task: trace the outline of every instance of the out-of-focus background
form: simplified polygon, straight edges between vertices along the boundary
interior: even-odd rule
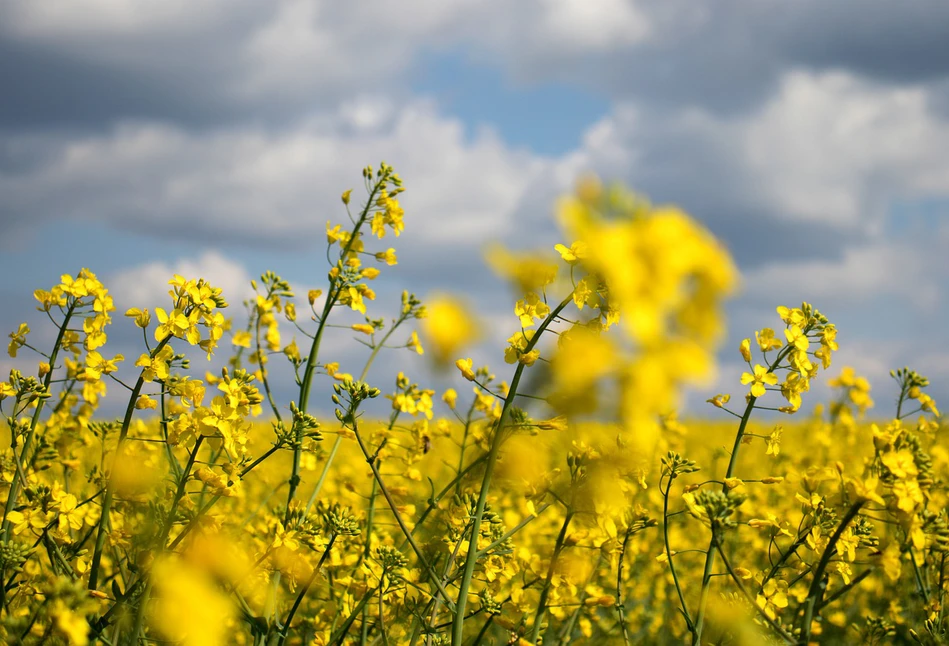
[[[687,411],[705,414],[704,399],[719,391],[741,395],[738,341],[762,326],[780,326],[773,307],[811,301],[839,326],[837,365],[852,364],[872,381],[880,415],[893,414],[888,369],[907,364],[933,379],[932,396],[942,404],[949,394],[949,154],[949,5],[943,2],[725,0],[714,4],[589,0],[341,2],[306,0],[250,1],[0,0],[0,328],[6,336],[24,319],[34,328],[29,341],[47,349],[55,331],[34,308],[32,293],[87,265],[111,288],[117,307],[108,350],[125,353],[127,367],[142,350],[140,331],[120,315],[129,307],[167,307],[166,282],[172,273],[204,277],[223,288],[236,313],[252,278],[271,268],[295,285],[300,296],[325,282],[325,224],[346,220],[338,195],[348,187],[362,200],[360,168],[386,160],[405,179],[405,234],[393,241],[401,262],[380,277],[372,317],[392,316],[401,290],[463,293],[488,328],[482,344],[466,353],[504,375],[503,342],[517,327],[511,293],[483,266],[483,245],[495,239],[515,248],[548,248],[562,240],[552,217],[552,203],[585,170],[625,182],[660,202],[678,202],[728,245],[744,275],[742,293],[729,306],[729,330],[717,383],[689,396]],[[400,368],[424,385],[434,378],[424,357],[405,352],[383,354],[369,377],[386,387]],[[324,358],[358,374],[368,350],[351,342],[337,346]],[[0,358],[0,375],[16,364],[34,372],[35,359],[22,349],[20,359]],[[293,385],[286,371],[274,377],[277,389]],[[328,412],[329,399],[313,406]]]

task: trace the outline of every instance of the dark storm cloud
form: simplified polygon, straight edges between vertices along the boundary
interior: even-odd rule
[[[786,52],[790,60],[802,62],[817,68],[843,68],[886,82],[899,84],[935,81],[949,76],[949,4],[936,0],[907,3],[895,3],[878,0],[845,0],[834,2],[814,2],[788,4],[793,15],[787,21],[776,21],[775,30],[782,51]]]
[[[507,49],[479,54],[497,62],[505,59],[519,81],[536,84],[540,79],[558,79],[582,84],[614,98],[632,99],[641,104],[668,108],[695,105],[718,115],[747,113],[771,95],[780,77],[787,69],[841,70],[889,84],[934,83],[949,76],[949,4],[934,0],[909,4],[862,0],[782,2],[754,2],[731,0],[709,4],[673,0],[643,6],[651,23],[650,36],[642,42],[604,51],[577,54],[570,51],[531,50],[513,45],[520,55],[511,60]]]
[[[551,80],[584,84],[604,95],[659,107],[695,105],[718,114],[739,114],[753,109],[770,95],[782,73],[792,67],[845,70],[887,83],[936,82],[949,74],[948,5],[942,2],[899,3],[849,0],[785,3],[730,0],[708,5],[672,0],[638,7],[647,24],[645,37],[607,46],[565,47],[529,19],[537,6],[504,7],[505,20],[485,7],[442,8],[422,21],[388,23],[379,16],[330,3],[308,12],[288,4],[266,7],[251,3],[213,4],[195,21],[182,11],[178,23],[168,19],[126,34],[92,12],[72,19],[80,23],[74,30],[53,23],[46,31],[21,27],[22,12],[9,12],[11,23],[0,29],[0,78],[6,99],[0,103],[0,127],[101,126],[121,119],[155,119],[199,127],[244,119],[274,123],[305,111],[328,106],[363,87],[395,93],[423,55],[462,48],[472,60],[490,60],[528,86]],[[297,56],[283,56],[277,47],[281,40],[261,41],[274,28],[289,32],[282,44]],[[404,42],[388,33],[398,25],[406,33]],[[527,25],[527,29],[512,29],[511,24]]]
[[[99,129],[108,127],[113,121],[131,116],[208,126],[220,119],[227,103],[213,95],[214,87],[203,88],[170,70],[162,74],[144,74],[133,70],[110,68],[33,44],[17,43],[0,38],[0,87],[6,88],[4,99],[0,103],[0,130]]]

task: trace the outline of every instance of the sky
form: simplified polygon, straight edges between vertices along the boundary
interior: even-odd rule
[[[742,292],[728,304],[728,329],[716,380],[684,401],[689,414],[706,414],[704,400],[719,391],[741,395],[738,342],[761,327],[778,325],[774,307],[811,301],[840,328],[835,366],[852,365],[873,383],[878,417],[891,416],[896,392],[887,372],[907,364],[930,378],[935,400],[949,408],[949,261],[949,5],[944,2],[722,0],[712,5],[683,0],[426,0],[339,2],[324,0],[168,0],[156,4],[122,0],[0,0],[0,299],[0,328],[6,333],[29,320],[32,342],[48,347],[56,331],[35,311],[31,293],[87,266],[109,287],[117,306],[109,347],[133,360],[142,351],[140,334],[120,314],[129,307],[167,306],[167,281],[174,272],[220,285],[238,317],[251,279],[272,268],[303,294],[325,282],[325,223],[344,221],[340,192],[360,185],[362,167],[385,160],[404,178],[405,233],[395,243],[401,262],[381,277],[373,317],[394,315],[403,288],[426,298],[439,293],[462,294],[488,328],[485,339],[468,353],[504,378],[511,372],[501,359],[505,339],[516,329],[512,295],[485,267],[482,249],[494,240],[519,249],[548,248],[561,240],[551,207],[584,171],[623,182],[659,202],[679,203],[727,245],[742,272]],[[426,360],[403,350],[383,353],[368,379],[386,391],[400,368],[424,386],[464,385],[455,374],[435,375]],[[324,357],[357,374],[369,351],[338,333]],[[0,375],[16,365],[33,372],[34,358],[0,358]],[[292,378],[283,373],[274,382],[289,397]],[[329,412],[328,395],[313,405]]]

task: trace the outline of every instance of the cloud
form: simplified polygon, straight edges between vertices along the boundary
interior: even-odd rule
[[[253,291],[250,285],[251,278],[244,266],[239,262],[228,258],[219,251],[207,250],[195,259],[182,258],[171,262],[156,261],[133,267],[105,280],[116,307],[116,312],[120,315],[129,308],[136,307],[153,309],[157,306],[170,310],[169,281],[176,273],[188,279],[205,278],[213,287],[220,287],[225,300],[233,307],[252,296]]]
[[[408,83],[421,58],[430,53],[463,47],[488,52],[498,49],[516,57],[525,46],[536,59],[574,56],[626,47],[645,38],[650,22],[637,4],[616,0],[597,3],[538,0],[512,5],[501,0],[446,2],[435,0],[411,0],[394,11],[382,0],[354,4],[309,0],[280,0],[270,3],[213,0],[196,5],[178,0],[140,9],[126,0],[83,0],[39,6],[27,0],[3,0],[5,20],[0,25],[0,52],[17,61],[17,66],[0,65],[0,79],[19,88],[0,110],[0,123],[75,122],[77,110],[87,122],[101,126],[119,119],[150,119],[173,115],[190,123],[208,124],[245,119],[274,123],[314,110],[323,110],[361,92],[380,92],[408,100]],[[102,101],[101,91],[115,100]]]
[[[894,303],[903,303],[924,314],[935,313],[945,295],[945,285],[949,277],[949,272],[941,271],[934,262],[943,252],[933,245],[918,240],[913,243],[879,243],[866,246],[845,249],[840,258],[831,260],[790,260],[771,263],[745,276],[748,297],[762,301],[767,299],[782,303],[797,303],[804,291],[807,299],[815,303],[833,303],[835,307],[868,305],[877,299],[884,298]]]
[[[837,259],[843,248],[876,240],[885,234],[895,206],[916,200],[949,200],[949,163],[943,153],[949,143],[949,121],[931,109],[929,92],[921,86],[893,87],[867,81],[843,72],[814,73],[798,69],[783,74],[772,97],[755,110],[739,115],[723,115],[689,106],[658,111],[632,101],[616,103],[611,113],[587,131],[582,148],[558,161],[564,176],[589,168],[609,177],[620,176],[659,202],[674,201],[701,219],[734,250],[744,268],[753,268],[777,259]]]
[[[0,170],[0,189],[6,197],[3,209],[8,228],[26,230],[42,220],[69,219],[104,222],[119,229],[185,240],[200,239],[292,247],[320,240],[326,220],[341,217],[340,188],[359,184],[357,170],[383,159],[394,165],[408,183],[403,202],[422,242],[471,241],[471,236],[500,235],[511,228],[508,216],[519,202],[528,183],[542,171],[546,162],[526,151],[509,149],[491,130],[482,130],[469,140],[460,121],[439,115],[430,103],[419,100],[394,112],[385,100],[362,97],[342,111],[315,115],[279,132],[247,125],[206,132],[193,132],[165,123],[125,123],[104,134],[38,138],[33,135],[14,136],[0,143],[0,150],[15,151],[42,143],[42,161],[32,159],[27,169]]]

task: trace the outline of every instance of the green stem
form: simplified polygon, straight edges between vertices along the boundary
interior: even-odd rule
[[[367,447],[363,441],[356,425],[355,416],[351,419],[353,432],[377,483],[391,510],[400,528],[416,555],[421,566],[429,575],[448,607],[454,611],[455,605],[437,577],[405,523],[390,492],[383,482],[381,474],[378,469],[376,456],[370,454]]]
[[[480,527],[501,442],[502,432],[510,413],[525,365],[519,362],[514,374],[512,381],[493,435],[473,520],[468,552],[466,557],[464,572],[460,582],[455,614],[452,626],[451,646],[462,646],[464,629],[463,625],[468,592],[474,572],[478,555],[477,538],[480,534]],[[546,329],[566,306],[572,301],[572,293],[549,313],[527,345],[524,352],[529,353],[537,343]]]
[[[670,546],[668,523],[669,516],[668,512],[669,502],[669,495],[674,479],[677,477],[675,473],[671,473],[666,489],[663,493],[663,535],[665,551],[673,581],[680,603],[683,615],[686,621],[688,630],[692,632],[694,627],[680,584],[675,567],[673,555]]]
[[[627,528],[618,558],[618,568],[616,582],[616,608],[623,633],[624,645],[630,646],[630,639],[625,614],[625,607],[622,594],[623,586],[622,588],[623,569],[625,554],[632,532]],[[667,554],[668,552],[668,540],[667,542]]]
[[[304,514],[304,518],[308,513],[312,506],[315,502],[328,474],[329,470],[342,442],[343,436],[338,433],[336,438],[322,470],[321,474],[315,487],[307,503]]]
[[[301,413],[306,413],[307,409],[322,338],[330,311],[335,304],[341,290],[337,288],[337,278],[330,277],[328,289],[324,305],[312,343],[307,360],[299,396],[298,407]],[[299,428],[295,444],[291,476],[289,480],[289,488],[285,518],[285,525],[289,517],[290,506],[294,499],[300,482],[300,466],[302,447],[302,428]],[[382,180],[374,185],[364,208],[350,236],[341,252],[338,267],[342,265],[350,251],[360,229],[365,222],[373,204],[375,195],[382,185]]]
[[[694,628],[692,632],[693,637],[692,642],[693,646],[700,644],[703,630],[706,611],[711,582],[712,571],[714,564],[716,541],[713,532],[707,552],[702,579],[702,585],[700,596],[699,609]],[[737,458],[743,437],[757,398],[751,395],[741,419],[724,479],[727,480],[732,477],[737,463]],[[722,491],[727,493],[727,485],[723,484]]]
[[[266,368],[266,360],[262,351],[260,333],[260,312],[258,311],[255,318],[255,340],[257,351],[257,356],[258,364],[260,369],[261,381],[264,387],[268,402],[276,418],[278,423],[282,422],[282,418],[274,400],[268,377],[268,372]],[[272,296],[272,292],[268,297]]]
[[[564,547],[568,527],[573,517],[573,510],[568,510],[555,543],[553,552],[535,614],[530,642],[536,644],[540,635],[541,625],[546,615],[547,609],[547,603],[553,578],[560,555]],[[472,540],[477,542],[473,534]]]
[[[857,515],[866,501],[860,499],[849,508],[828,543],[814,572],[811,584],[807,593],[805,613],[801,627],[802,643],[807,644],[810,640],[813,612],[820,604],[824,589],[823,575],[835,550],[836,545],[843,533]]]
[[[851,580],[851,582],[835,591],[831,596],[823,600],[817,605],[816,609],[818,612],[828,605],[832,603],[858,585],[873,572],[872,567],[862,572]]]
[[[70,304],[65,313],[64,319],[61,325],[51,354],[49,363],[50,369],[44,379],[44,390],[48,391],[55,368],[55,365],[69,321],[79,301],[77,299]],[[3,540],[7,543],[10,539],[12,525],[7,519],[10,512],[14,508],[20,492],[21,476],[20,470],[16,470],[13,474],[10,487],[4,510],[2,527],[3,533]],[[20,454],[21,458],[26,456],[31,446],[40,417],[45,404],[46,399],[38,399],[29,429],[26,434]],[[19,465],[19,461],[14,454],[14,459]],[[15,445],[15,434],[12,439]],[[12,433],[16,432],[11,428]]]
[[[700,645],[710,588],[715,555],[715,537],[713,532],[706,554],[706,559],[703,571],[702,584],[700,595],[699,609],[692,635],[692,646]],[[749,394],[747,405],[740,422],[722,486],[723,493],[728,493],[728,486],[723,483],[733,476],[737,461],[739,451],[749,419],[754,409],[757,398],[753,395]],[[779,351],[774,360],[768,367],[767,373],[773,372],[785,357],[793,346],[786,346]]]
[[[184,494],[186,485],[197,456],[204,439],[204,435],[200,435],[197,439],[193,448],[189,455],[188,461],[179,480],[177,488],[167,517],[160,533],[161,537],[159,543],[160,549],[164,550],[167,539],[173,525],[179,504]]]
[[[299,592],[292,607],[291,608],[286,619],[283,623],[282,633],[279,642],[279,646],[283,645],[289,633],[292,620],[304,597],[318,575],[337,537],[337,533],[333,533],[317,565],[314,569],[311,575]]]
[[[308,501],[305,509],[304,516],[309,512],[316,500],[320,492],[335,458],[343,439],[342,435],[337,435],[333,445],[322,470],[318,481]],[[406,320],[405,315],[402,315],[383,337],[379,343],[373,349],[359,377],[359,381],[365,381],[367,374],[379,351],[400,324]]]
[[[929,595],[927,587],[922,579],[920,571],[916,559],[915,551],[911,544],[908,551],[913,565],[914,575],[916,581],[917,587],[923,598],[925,605],[929,606]]]
[[[797,643],[793,636],[789,635],[777,622],[770,618],[764,610],[756,601],[746,589],[737,575],[723,551],[720,544],[716,539],[715,548],[721,557],[726,569],[738,588],[747,601],[773,630],[788,644],[795,644]],[[804,644],[808,643],[805,640]]]
[[[94,551],[90,566],[88,589],[93,590],[97,589],[98,578],[102,553],[104,547],[114,493],[114,480],[110,477],[103,502],[98,525]],[[113,463],[118,458],[128,433],[134,412],[136,403],[144,383],[145,370],[143,368],[132,391],[123,421],[113,459]],[[157,344],[150,354],[150,358],[154,359],[173,337],[169,334]]]

